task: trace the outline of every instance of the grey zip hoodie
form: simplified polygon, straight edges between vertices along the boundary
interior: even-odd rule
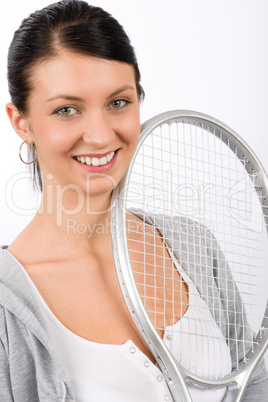
[[[17,260],[6,250],[0,250],[0,402],[31,402],[74,401],[69,380],[48,335],[40,308],[26,278],[18,266]]]
[[[43,316],[35,296],[17,261],[7,250],[0,248],[0,402],[50,402],[75,401],[69,379],[54,348],[47,331]],[[232,278],[227,265],[214,237],[206,229],[187,219],[181,218],[172,221],[163,228],[163,219],[146,217],[146,221],[151,224],[155,224],[185,271],[196,284],[198,291],[207,303],[214,318],[224,335],[229,341],[231,356],[234,360],[234,353],[235,346],[231,341],[233,332],[241,333],[239,326],[234,324],[234,316],[241,316],[241,320],[245,319],[242,313],[242,306],[239,294],[235,286],[230,286]],[[248,402],[256,401],[261,402],[268,402],[268,376],[262,359],[254,372],[246,391],[243,401]],[[229,307],[232,311],[226,316],[227,294],[233,301]],[[172,228],[181,234],[178,238],[172,239]],[[193,255],[194,248],[200,257],[194,262]],[[202,273],[205,269],[208,275],[205,282]],[[88,401],[92,400],[88,395]]]

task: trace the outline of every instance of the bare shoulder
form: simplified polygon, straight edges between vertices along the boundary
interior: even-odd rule
[[[148,223],[137,216],[131,213],[127,213],[126,217],[127,225],[127,235],[130,249],[135,249],[138,251],[141,247],[143,250],[143,252],[147,251],[148,254],[155,254],[162,253],[165,249],[163,246],[163,239],[161,235],[156,227]],[[148,250],[144,250],[144,245],[145,245]],[[148,248],[151,248],[154,247],[150,252]]]

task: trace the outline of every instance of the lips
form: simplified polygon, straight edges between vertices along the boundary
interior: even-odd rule
[[[105,172],[109,170],[113,167],[116,162],[119,151],[120,150],[116,150],[109,153],[96,155],[92,155],[74,156],[73,158],[79,166],[86,170],[86,171],[98,173]]]
[[[93,157],[88,156],[74,157],[77,161],[83,164],[85,164],[89,166],[93,166],[95,167],[100,166],[104,166],[114,158],[115,153],[113,150],[112,152],[104,156],[100,157],[100,158],[95,156]]]

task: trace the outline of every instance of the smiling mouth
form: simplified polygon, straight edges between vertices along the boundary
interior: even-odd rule
[[[114,151],[109,154],[100,158],[96,157],[88,157],[90,156],[84,157],[74,157],[77,161],[83,164],[90,166],[103,166],[105,165],[113,159],[115,154],[115,151]]]

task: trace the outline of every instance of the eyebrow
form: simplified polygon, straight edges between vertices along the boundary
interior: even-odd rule
[[[50,102],[59,99],[64,99],[72,101],[84,102],[84,99],[83,99],[79,97],[66,94],[60,94],[53,96],[54,97],[48,99],[46,102]],[[126,85],[122,87],[110,94],[108,98],[111,98],[117,95],[126,90],[130,89],[134,91],[135,91],[135,88],[133,86],[129,85]]]

